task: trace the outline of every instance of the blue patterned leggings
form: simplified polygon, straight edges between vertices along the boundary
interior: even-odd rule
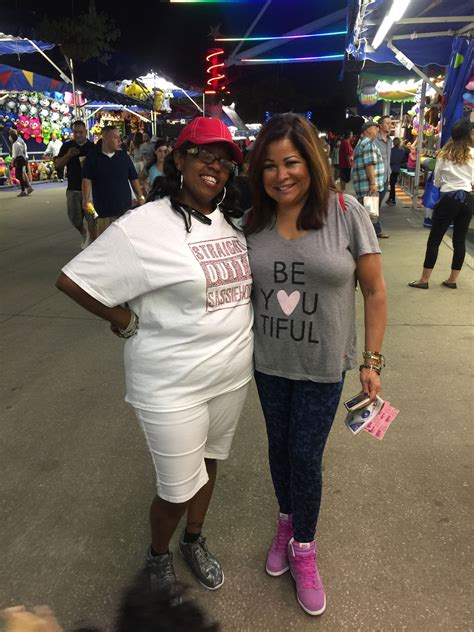
[[[325,446],[338,406],[343,386],[344,377],[338,383],[321,383],[294,380],[255,372],[255,378],[266,423],[269,446],[269,455],[270,467],[275,492],[281,513],[293,514],[294,539],[300,542],[311,542],[314,538],[320,508],[322,488],[322,459]]]

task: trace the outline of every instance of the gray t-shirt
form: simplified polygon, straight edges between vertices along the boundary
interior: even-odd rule
[[[362,255],[381,252],[374,229],[364,208],[352,196],[344,195],[345,211],[340,207],[337,194],[331,194],[326,224],[319,230],[310,230],[297,240],[287,240],[273,227],[247,237],[248,251],[253,279],[253,292],[255,348],[255,369],[261,372],[291,379],[330,383],[339,382],[343,372],[354,367],[356,355],[355,298],[354,275],[358,258]]]
[[[384,165],[384,181],[386,182],[389,180],[391,171],[390,164],[391,150],[393,146],[393,142],[390,136],[387,136],[386,141],[378,134],[375,140],[375,142],[381,153]]]

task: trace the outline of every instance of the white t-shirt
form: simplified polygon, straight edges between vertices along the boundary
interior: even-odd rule
[[[45,155],[51,155],[53,158],[57,156],[62,146],[62,142],[58,139],[54,140],[56,141],[51,140],[48,145],[45,151]]]
[[[474,183],[474,148],[470,148],[471,158],[467,163],[461,165],[441,158],[437,158],[435,167],[434,180],[435,186],[440,187],[440,191],[444,193],[462,190],[470,192]]]
[[[21,137],[17,137],[19,138],[12,144],[12,158],[15,159],[20,156],[23,156],[28,161],[28,156],[26,143],[24,141]]]
[[[250,298],[252,284],[245,237],[227,223],[219,208],[207,217],[213,221],[210,226],[193,219],[191,233],[186,232],[183,218],[172,209],[168,198],[143,205],[128,212],[113,224],[93,243],[62,269],[64,273],[93,297],[111,308],[125,302],[140,316],[139,333],[126,341],[124,353],[127,392],[125,400],[137,408],[161,412],[184,409],[198,404],[218,395],[240,388],[253,377],[253,312]]]

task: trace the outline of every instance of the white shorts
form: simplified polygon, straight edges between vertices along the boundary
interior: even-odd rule
[[[238,389],[218,396],[204,403],[181,411],[157,412],[135,409],[136,415],[141,425],[154,462],[157,480],[157,493],[160,498],[173,503],[182,503],[191,499],[209,480],[204,458],[224,460],[228,458],[238,421],[248,393],[249,383]]]

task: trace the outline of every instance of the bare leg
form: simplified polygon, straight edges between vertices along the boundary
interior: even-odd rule
[[[421,276],[418,282],[428,282],[431,276],[433,269],[427,268],[423,268],[423,271]]]
[[[156,496],[153,500],[150,510],[150,517],[152,545],[155,552],[161,555],[168,553],[170,540],[178,524],[186,509],[188,503],[172,503],[164,500]]]
[[[455,283],[460,273],[460,270],[452,270],[451,268],[451,272],[447,280],[446,278],[446,281],[450,283]]]
[[[88,224],[88,227],[90,240],[91,244],[96,238],[97,240],[97,228],[95,224]]]
[[[188,508],[186,529],[189,533],[200,534],[205,519],[212,495],[215,484],[217,471],[217,461],[214,459],[205,459],[206,466],[209,479],[207,483],[203,486],[189,502]]]

